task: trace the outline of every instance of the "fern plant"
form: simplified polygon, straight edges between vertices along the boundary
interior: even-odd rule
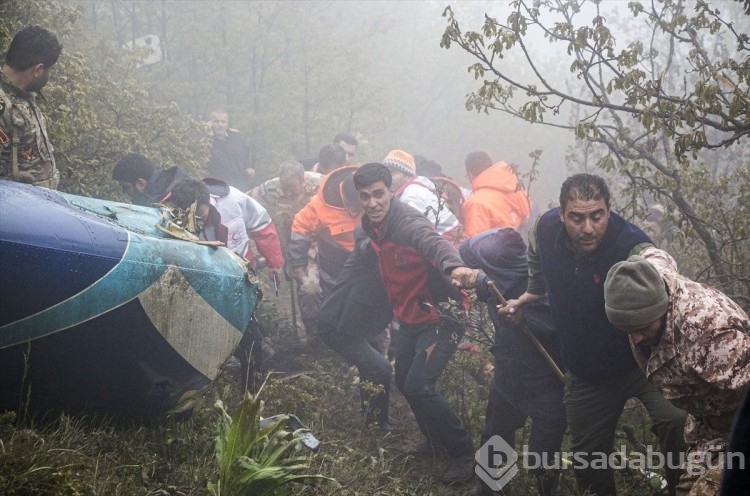
[[[209,482],[207,488],[212,496],[244,496],[284,495],[293,493],[293,483],[311,484],[322,483],[339,486],[336,480],[317,474],[313,475],[305,473],[310,467],[309,457],[301,453],[301,435],[308,431],[302,428],[290,432],[286,427],[288,416],[280,415],[277,420],[261,425],[261,414],[263,407],[263,401],[247,392],[233,419],[227,412],[222,401],[217,401],[215,405],[221,414],[216,442],[216,454],[218,466],[218,476],[215,482]]]

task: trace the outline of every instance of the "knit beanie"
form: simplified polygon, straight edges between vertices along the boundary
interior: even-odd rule
[[[412,155],[401,150],[391,150],[381,163],[389,168],[393,168],[407,175],[412,176],[416,176],[416,168],[415,161]]]
[[[655,267],[645,259],[637,255],[633,255],[626,260],[614,264],[608,272],[604,285],[605,311],[610,322],[615,326],[632,327],[644,325],[660,318],[666,313],[669,305],[669,299],[664,282]]]

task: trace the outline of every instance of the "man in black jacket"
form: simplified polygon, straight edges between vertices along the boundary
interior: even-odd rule
[[[221,108],[210,113],[209,127],[211,131],[212,141],[211,155],[208,164],[208,175],[223,180],[243,192],[249,191],[254,185],[255,171],[250,162],[250,149],[243,137],[237,130],[229,127],[229,113]]]
[[[318,317],[318,331],[321,339],[350,364],[357,367],[359,373],[362,408],[366,423],[376,423],[382,431],[392,430],[389,415],[389,398],[392,370],[391,364],[380,350],[378,340],[391,320],[392,312],[378,267],[377,257],[362,230],[358,228],[355,249],[340,272],[337,283],[321,305]]]
[[[156,204],[163,203],[168,199],[175,184],[189,176],[184,170],[177,166],[162,170],[156,170],[152,162],[145,156],[134,153],[129,153],[122,157],[115,166],[112,173],[112,179],[119,183],[124,193],[131,197],[134,204],[144,206],[152,206]]]

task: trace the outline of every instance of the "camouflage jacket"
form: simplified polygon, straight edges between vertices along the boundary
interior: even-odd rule
[[[45,118],[38,104],[41,94],[24,91],[12,85],[5,75],[0,71],[0,178],[30,183],[55,189],[59,180],[59,174],[56,168],[53,152],[54,150],[47,133]],[[17,159],[17,171],[13,170],[12,160],[14,146]]]
[[[304,176],[304,188],[302,192],[295,196],[286,195],[280,186],[280,181],[278,177],[273,178],[252,189],[249,194],[266,208],[274,222],[283,249],[288,245],[291,234],[291,227],[296,213],[302,209],[317,192],[323,176],[317,172],[305,171]]]
[[[686,442],[693,444],[715,440],[725,444],[733,415],[740,403],[743,391],[750,382],[750,319],[740,306],[715,288],[691,280],[678,273],[676,263],[669,254],[656,248],[648,248],[639,254],[656,267],[667,287],[670,301],[666,317],[666,325],[659,341],[647,354],[639,347],[633,347],[635,356],[650,381],[662,390],[664,396],[689,414],[685,432]]]

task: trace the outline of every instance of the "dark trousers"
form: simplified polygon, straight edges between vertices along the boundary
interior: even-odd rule
[[[547,415],[536,413],[530,414],[527,410],[518,408],[508,401],[500,392],[497,386],[493,384],[489,395],[482,438],[482,445],[494,435],[499,435],[511,446],[515,446],[515,431],[524,426],[527,418],[531,417],[532,423],[528,447],[528,452],[538,456],[539,463],[551,466],[555,461],[555,456],[560,450],[562,441],[567,425],[564,413],[556,415],[554,411]],[[557,399],[561,403],[559,388],[557,394]]]
[[[262,360],[263,356],[262,352],[261,343],[263,337],[267,335],[265,330],[253,316],[247,328],[233,354],[240,362],[241,378],[241,383],[244,389],[253,391],[257,390],[255,372],[261,370],[263,365]]]
[[[473,452],[473,447],[470,435],[462,425],[452,406],[448,402],[436,389],[435,385],[457,348],[457,337],[455,331],[448,325],[442,324],[411,326],[401,325],[396,344],[395,363],[395,383],[407,400],[422,432],[430,441],[445,448],[452,457],[464,456]]]
[[[369,339],[360,336],[349,335],[332,331],[320,333],[320,338],[332,349],[344,358],[349,364],[357,367],[360,377],[360,383],[369,382],[382,387],[383,391],[379,393],[375,393],[366,387],[360,388],[360,394],[363,410],[366,416],[366,420],[381,423],[387,423],[389,418],[389,394],[391,381],[392,369],[390,362],[385,357],[373,344],[378,345],[377,337]]]
[[[659,440],[661,451],[666,457],[671,457],[672,465],[677,465],[681,452],[685,452],[684,429],[686,414],[664,398],[661,392],[649,383],[641,370],[636,368],[617,379],[594,383],[581,379],[568,372],[565,378],[565,402],[569,426],[572,451],[581,454],[589,454],[581,459],[595,460],[601,457],[591,454],[612,452],[616,427],[626,402],[630,398],[637,398],[644,405],[652,420],[651,430]],[[579,489],[582,493],[587,490],[596,495],[616,495],[613,471],[610,467],[602,468],[578,468],[574,466]],[[666,473],[670,494],[674,494],[674,488],[680,476],[680,470],[667,468]]]

